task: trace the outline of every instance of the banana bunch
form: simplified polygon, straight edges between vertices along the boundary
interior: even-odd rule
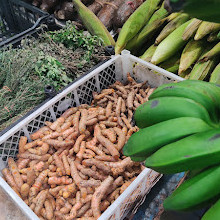
[[[137,133],[133,134],[123,148],[124,155],[128,156],[135,161],[145,161],[145,166],[153,169],[158,172],[167,174],[188,171],[197,172],[193,175],[184,183],[168,198],[164,202],[165,209],[170,210],[190,210],[206,206],[217,199],[220,192],[218,185],[220,178],[220,166],[218,165],[220,160],[220,98],[220,88],[213,83],[195,80],[185,80],[177,83],[165,84],[157,88],[149,97],[149,101],[138,107],[134,115],[135,122],[140,129]]]

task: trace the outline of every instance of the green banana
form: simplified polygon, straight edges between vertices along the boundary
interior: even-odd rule
[[[209,82],[215,83],[219,85],[220,85],[220,62],[215,68],[211,74],[211,76]]]
[[[209,60],[213,58],[214,57],[218,56],[220,53],[220,42],[216,44],[211,50],[206,53],[200,58],[200,62],[208,61]]]
[[[191,23],[187,26],[183,33],[182,38],[185,41],[189,40],[190,38],[194,36],[199,27],[202,22],[201,20],[194,18]]]
[[[220,29],[220,25],[219,23],[215,23],[211,22],[203,21],[199,27],[194,38],[195,40],[199,40],[206,36],[207,35],[213,32],[219,31]]]
[[[140,58],[146,61],[150,62],[151,59],[157,47],[158,46],[152,45],[151,45]]]
[[[193,20],[190,20],[180,26],[164,39],[158,46],[151,60],[152,63],[154,64],[158,64],[170,58],[171,57],[183,47],[187,42],[187,41],[182,40],[182,35],[185,29],[192,21]]]
[[[197,80],[185,80],[178,83],[179,84],[180,84],[190,88],[194,88],[199,92],[206,94],[208,96],[212,99],[214,104],[215,104],[216,108],[220,110],[220,98],[219,100],[220,94],[220,87],[217,86],[213,83]]]
[[[202,218],[201,220],[215,220],[220,219],[220,198],[205,214]]]
[[[188,20],[189,20],[189,16],[188,15],[183,13],[184,14],[181,14],[167,24],[163,29],[158,36],[155,41],[155,45],[159,45],[159,43],[163,40],[171,33],[177,28]]]
[[[217,38],[220,39],[220,30],[217,35]]]
[[[145,165],[159,172],[164,173],[176,173],[184,171],[204,168],[213,165],[218,164],[220,160],[220,129],[212,129],[214,130],[207,131],[192,135],[180,140],[162,147],[162,148],[157,151],[145,160]]]
[[[102,39],[105,46],[112,45],[114,46],[115,45],[115,41],[106,28],[103,24],[94,13],[87,8],[80,0],[73,0],[73,4],[77,11],[83,23],[87,29],[92,35],[96,35],[98,36]]]
[[[212,128],[202,120],[198,118],[186,117],[182,117],[173,119],[161,122],[146,128],[142,129],[135,133],[130,137],[128,141],[125,145],[123,149],[123,153],[125,156],[136,157],[140,157],[145,158],[153,153],[160,148],[165,145],[176,141],[189,135],[200,132],[205,131],[212,129]]]
[[[191,99],[196,102],[202,105],[208,111],[211,118],[216,122],[218,121],[217,114],[218,116],[218,108],[216,107],[216,103],[214,103],[211,97],[207,96],[206,92],[208,91],[204,89],[198,89],[194,87],[187,87],[183,85],[180,83],[176,83],[174,84],[168,84],[166,87],[164,84],[163,88],[156,89],[151,95],[149,98],[149,100],[161,97],[181,97]]]
[[[211,59],[213,60],[209,60],[205,62],[201,63],[196,63],[193,68],[190,74],[190,75],[189,79],[194,80],[203,80],[210,75],[210,74],[214,69],[216,65],[217,61],[217,59],[215,58]]]
[[[196,41],[192,40],[188,42],[183,51],[180,60],[180,62],[178,74],[180,75],[181,73],[186,71],[192,64],[198,60],[201,55],[203,50],[204,50],[204,42],[202,41]]]
[[[147,158],[145,157],[140,157],[132,156],[130,157],[132,161],[139,162],[141,162],[145,160]]]
[[[216,166],[205,170],[192,178],[187,180],[176,189],[173,194],[166,199],[164,201],[163,205],[166,211],[167,210],[173,210],[178,211],[183,210],[190,210],[195,208],[202,207],[211,201],[217,196],[220,194],[220,187],[218,187],[220,176],[220,166]],[[216,220],[219,218],[210,218],[210,220]]]
[[[211,125],[213,125],[213,124],[206,109],[200,104],[192,100],[187,98],[177,97],[161,97],[159,98],[153,99],[143,104],[136,109],[134,116],[136,123],[139,128],[142,128],[153,125],[160,122],[180,117],[191,117],[200,118],[204,120],[206,122]]]
[[[160,2],[160,0],[147,0],[138,7],[134,12],[128,19],[123,26],[120,32],[116,43],[115,50],[115,55],[120,54],[120,53],[125,47],[128,42],[129,41],[138,33],[147,22],[156,9]]]

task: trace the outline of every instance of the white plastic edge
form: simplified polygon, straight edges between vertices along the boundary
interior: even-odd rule
[[[127,188],[114,202],[111,206],[109,206],[107,210],[103,213],[102,214],[98,219],[99,220],[106,220],[110,218],[115,212],[121,203],[122,205],[123,203],[123,202],[126,198],[130,192],[134,191],[142,180],[146,177],[151,170],[152,169],[146,168],[145,168],[131,184]]]
[[[137,62],[144,65],[145,66],[146,66],[153,70],[162,74],[167,77],[171,78],[178,81],[182,81],[185,80],[185,79],[170,72],[165,70],[164,69],[157,66],[149,62],[143,60],[139,58],[132,55],[130,55],[130,59],[135,62]]]
[[[9,131],[4,134],[0,137],[0,144],[1,144],[10,137],[10,136],[18,131],[26,125],[32,120],[38,116],[43,112],[46,110],[67,94],[77,88],[83,83],[97,74],[97,72],[100,72],[109,66],[117,60],[120,56],[121,55],[118,55],[98,67],[88,74],[86,75],[81,79],[77,81],[63,91],[47,102],[42,106],[20,122],[9,130]]]
[[[14,204],[16,204],[24,215],[30,219],[33,220],[39,220],[39,218],[37,216],[30,208],[15,192],[7,183],[1,176],[0,178],[0,186],[4,191],[14,202]]]

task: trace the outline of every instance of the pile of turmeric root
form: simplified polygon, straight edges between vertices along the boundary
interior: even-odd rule
[[[110,206],[138,175],[144,168],[140,163],[134,162],[128,157],[123,156],[122,151],[123,146],[132,134],[139,129],[132,122],[132,116],[134,111],[138,106],[146,101],[154,89],[149,87],[146,83],[137,83],[128,73],[128,82],[125,86],[121,82],[117,81],[107,89],[105,89],[99,94],[95,92],[93,94],[94,98],[91,105],[83,104],[77,107],[70,108],[59,117],[56,121],[52,122],[46,121],[45,126],[29,136],[33,140],[28,143],[27,137],[22,136],[19,141],[19,150],[16,163],[12,157],[8,157],[8,167],[2,170],[3,177],[13,189],[36,214],[40,219],[57,220],[88,219],[96,219]]]

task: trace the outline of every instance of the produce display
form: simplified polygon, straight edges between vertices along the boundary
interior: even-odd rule
[[[22,48],[16,49],[10,47],[6,49],[2,48],[0,52],[0,120],[0,130],[2,130],[18,119],[32,109],[46,98],[45,95],[44,88],[46,85],[50,85],[54,87],[56,92],[87,71],[95,65],[108,57],[104,53],[104,49],[101,39],[95,36],[86,35],[81,31],[77,31],[71,23],[68,23],[66,28],[52,32],[45,32],[40,35],[38,39],[30,38],[22,41]]]
[[[127,0],[123,1],[119,0],[118,1],[114,0],[98,0],[100,1],[92,0],[83,0],[82,2],[90,11],[94,13],[97,17],[104,25],[108,30],[112,30],[112,29],[116,30],[122,27],[125,22],[129,17],[143,2],[143,0],[133,0],[131,1]],[[78,11],[75,7],[74,2],[76,1],[67,0],[63,1],[55,0],[25,0],[33,5],[45,11],[55,15],[56,18],[60,20],[71,20],[79,22]],[[85,26],[84,20],[83,23]]]
[[[177,12],[170,14],[165,6],[164,2],[160,5],[161,1],[153,0],[147,0],[133,13],[125,23],[122,28],[117,39],[115,49],[116,54],[120,54],[123,49],[127,49],[131,51],[131,53],[138,56],[142,59],[157,65],[184,78],[209,81],[215,83],[220,83],[218,75],[220,74],[218,66],[220,55],[220,24],[206,21],[203,21],[196,18],[191,18],[188,14]],[[147,13],[142,13],[147,11]]]
[[[90,106],[86,104],[70,108],[63,113],[56,121],[52,122],[46,121],[44,126],[30,135],[32,141],[27,144],[27,137],[21,136],[19,143],[19,152],[17,156],[17,161],[10,157],[8,159],[8,168],[2,169],[2,174],[7,182],[41,219],[78,219],[97,219],[107,208],[129,185],[144,168],[140,163],[134,162],[128,157],[123,156],[121,149],[133,133],[137,131],[137,127],[132,124],[132,116],[135,109],[140,105],[146,101],[154,89],[149,87],[146,83],[136,83],[134,79],[128,74],[128,82],[125,86],[121,82],[117,81],[107,89],[102,90],[99,94],[94,91],[93,96],[94,98]]]
[[[123,148],[124,155],[130,156],[133,161],[145,161],[145,165],[161,173],[170,173],[189,172],[187,180],[176,189],[172,195],[165,200],[163,205],[166,210],[187,211],[208,206],[216,201],[219,197],[220,189],[218,185],[220,171],[219,162],[220,155],[219,144],[220,144],[219,113],[220,88],[214,84],[207,82],[195,80],[187,80],[176,83],[164,84],[156,89],[149,97],[149,101],[137,108],[134,115],[135,122],[140,129],[137,133],[133,134]],[[211,216],[219,216],[218,202],[210,209],[204,217],[204,219],[218,219]]]

